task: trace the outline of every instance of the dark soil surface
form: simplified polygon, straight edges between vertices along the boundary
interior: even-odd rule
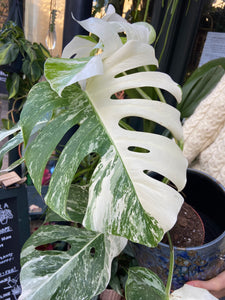
[[[173,245],[179,247],[194,247],[202,245],[204,242],[205,236],[205,232],[204,225],[199,215],[198,214],[191,206],[184,202],[184,203],[178,215],[178,218],[176,223],[174,227],[170,230],[170,234],[172,241]],[[161,242],[168,243],[167,237],[166,234],[164,238]]]

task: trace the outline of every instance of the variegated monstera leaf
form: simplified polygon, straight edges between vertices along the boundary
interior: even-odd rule
[[[127,71],[146,65],[157,65],[153,47],[150,45],[152,29],[142,24],[129,24],[113,12],[103,20],[92,18],[79,22],[85,29],[99,36],[99,42],[76,37],[65,50],[62,58],[54,58],[48,59],[45,65],[45,75],[48,81],[35,86],[31,91],[21,116],[21,123],[25,144],[27,144],[32,130],[36,123],[50,111],[54,112],[52,118],[35,139],[27,147],[25,154],[26,165],[36,187],[40,191],[43,172],[50,155],[66,132],[75,124],[79,125],[79,129],[74,133],[65,146],[60,156],[50,182],[49,189],[45,200],[52,209],[68,221],[72,219],[67,208],[67,201],[69,189],[74,175],[81,161],[89,154],[94,152],[99,154],[101,158],[93,174],[89,190],[89,200],[83,224],[86,228],[95,231],[124,237],[132,241],[154,247],[162,238],[164,234],[174,225],[183,200],[179,193],[169,186],[157,180],[146,175],[146,170],[154,171],[164,176],[176,185],[179,191],[184,187],[187,164],[182,152],[173,140],[153,133],[129,131],[119,127],[119,121],[125,117],[134,116],[144,118],[156,122],[170,130],[174,137],[178,140],[182,138],[182,129],[179,118],[179,111],[163,102],[139,99],[112,100],[112,95],[120,91],[133,88],[152,87],[168,91],[179,101],[181,97],[181,91],[178,85],[166,74],[157,71],[135,72],[128,76]],[[119,32],[126,32],[126,42],[122,43]],[[146,153],[134,152],[134,147],[144,148]],[[77,52],[77,57],[70,59]],[[82,86],[82,91],[77,82]]]

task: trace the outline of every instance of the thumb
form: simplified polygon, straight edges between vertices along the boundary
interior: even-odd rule
[[[218,276],[214,278],[207,281],[203,281],[197,280],[187,282],[187,284],[188,284],[195,287],[202,288],[207,290],[216,297],[218,298],[223,297],[225,296],[225,282],[219,277]]]
[[[186,284],[196,287],[205,289],[210,290],[214,289],[215,287],[211,281],[211,280],[206,281],[194,280],[195,281],[190,281],[186,283]]]

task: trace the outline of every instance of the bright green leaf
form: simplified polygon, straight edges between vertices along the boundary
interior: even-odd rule
[[[178,104],[177,107],[180,110],[182,118],[186,118],[190,116],[201,101],[203,99],[209,94],[219,81],[225,72],[225,58],[218,58],[220,59],[213,60],[205,64],[199,68],[195,70],[185,83],[183,87],[183,94],[181,103]]]
[[[19,52],[19,50],[18,45],[11,42],[8,42],[4,44],[0,47],[0,65],[4,65],[12,63],[16,58]]]
[[[20,78],[19,74],[15,73],[11,73],[13,74],[9,74],[7,78],[6,85],[8,92],[8,99],[11,99],[16,96],[19,90]]]

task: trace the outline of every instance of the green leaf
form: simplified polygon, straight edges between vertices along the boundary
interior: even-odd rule
[[[152,271],[145,268],[139,267],[133,267],[129,269],[128,275],[128,279],[126,284],[125,293],[126,300],[138,300],[136,299],[145,300],[165,300],[165,287],[163,283],[159,277],[154,273]]]
[[[16,58],[19,52],[19,49],[17,44],[13,43],[11,41],[4,44],[0,47],[0,65],[4,65],[12,63]]]
[[[5,172],[3,173],[8,172],[9,172],[13,170],[17,167],[19,166],[25,161],[23,157],[19,159],[12,163],[10,166],[5,169],[0,171],[1,172]]]
[[[51,56],[48,50],[40,43],[38,46],[42,52],[44,56],[44,57],[49,58]]]
[[[8,92],[8,99],[11,99],[16,96],[19,90],[20,79],[20,75],[16,73],[12,73],[7,76],[6,85]]]
[[[26,52],[28,56],[30,61],[33,62],[36,60],[37,60],[36,52],[35,52],[31,43],[27,41],[24,41],[26,42],[22,44],[25,52]]]
[[[8,119],[1,119],[2,123],[4,129],[9,130],[13,127],[14,127],[14,124],[12,120]]]
[[[17,135],[8,141],[1,147],[0,152],[0,161],[2,160],[5,154],[16,147],[21,143],[23,142],[22,133],[23,132],[19,132]]]
[[[183,87],[183,94],[181,103],[178,104],[177,107],[180,110],[182,118],[186,118],[190,116],[201,101],[205,97],[209,94],[223,76],[225,72],[225,58],[218,58],[220,59],[213,60],[205,64],[193,72],[193,73],[190,77],[185,83]]]
[[[126,244],[126,240],[117,237],[109,236],[80,229],[69,226],[50,225],[48,226],[43,226],[32,235],[25,244],[22,251],[21,258],[22,269],[20,277],[22,288],[21,300],[38,300],[42,299],[49,300],[54,298],[59,300],[72,299],[81,300],[90,299],[96,295],[100,294],[106,287],[110,279],[111,267],[112,259],[120,253]],[[69,249],[66,251],[60,251],[56,250],[50,251],[44,251],[36,250],[36,247],[50,243],[53,243],[57,241],[62,241],[69,244]]]
[[[34,82],[38,81],[42,74],[40,67],[38,63],[38,61],[35,61],[31,62],[31,72],[30,77],[32,81],[33,82]]]
[[[5,138],[17,132],[18,131],[22,130],[21,129],[20,123],[18,122],[15,126],[9,129],[2,129],[0,132],[0,141],[1,141]]]

